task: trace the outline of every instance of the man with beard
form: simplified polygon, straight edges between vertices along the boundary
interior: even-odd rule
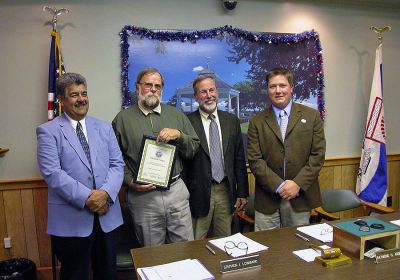
[[[129,108],[120,112],[115,118],[112,123],[126,164],[125,169],[124,183],[127,187],[127,201],[133,220],[136,233],[139,243],[143,246],[150,246],[183,241],[193,240],[193,233],[189,203],[189,193],[184,183],[180,178],[183,165],[181,160],[192,158],[198,150],[199,140],[192,126],[186,116],[175,108],[160,103],[164,81],[160,72],[154,68],[145,68],[138,74],[136,82],[136,91],[138,95],[138,103]],[[158,142],[176,141],[178,149],[169,190],[161,190],[152,184],[141,184],[135,181],[138,173],[141,143],[144,135],[156,136]]]
[[[73,73],[66,73],[57,79],[56,83],[57,93],[61,97],[64,113],[50,122],[40,125],[37,129],[37,154],[40,170],[48,186],[48,218],[47,231],[51,236],[52,248],[61,264],[60,279],[89,279],[91,267],[94,280],[102,279],[109,280],[117,279],[116,258],[118,231],[115,229],[123,223],[118,195],[122,182],[124,162],[115,136],[111,125],[97,119],[87,116],[89,105],[86,82],[83,76]]]
[[[247,203],[248,191],[248,183],[243,143],[239,118],[227,112],[217,110],[218,96],[214,75],[199,75],[193,82],[194,95],[199,105],[199,110],[187,115],[200,139],[201,147],[193,159],[185,163],[184,178],[190,193],[190,205],[195,239],[202,239],[207,237],[209,231],[209,237],[218,237],[231,235],[232,212],[242,210]]]

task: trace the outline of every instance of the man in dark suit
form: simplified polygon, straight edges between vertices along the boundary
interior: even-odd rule
[[[194,158],[186,163],[184,169],[184,177],[190,193],[190,205],[192,216],[194,235],[195,240],[205,238],[210,229],[213,237],[227,236],[231,234],[232,214],[234,210],[241,210],[247,204],[248,190],[248,182],[242,137],[239,120],[236,116],[223,111],[217,110],[218,96],[214,75],[199,75],[193,83],[194,94],[200,108],[187,116],[199,137],[201,146]]]
[[[268,94],[272,103],[271,107],[260,113],[250,120],[248,132],[248,157],[250,168],[256,179],[255,196],[255,230],[262,230],[288,226],[296,226],[309,224],[310,210],[321,205],[321,199],[318,178],[319,172],[323,165],[325,156],[325,141],[323,124],[318,111],[292,101],[292,94],[294,86],[293,74],[285,68],[275,68],[268,72],[266,79],[267,80]]]
[[[89,105],[86,82],[83,76],[73,73],[66,73],[57,79],[56,86],[63,105],[64,113],[50,122],[41,125],[36,129],[38,143],[37,154],[40,170],[48,186],[48,218],[47,231],[51,236],[52,246],[57,258],[61,263],[60,280],[89,279],[89,272],[92,267],[94,280],[100,279],[109,280],[117,279],[116,263],[117,227],[123,223],[118,195],[124,174],[124,162],[114,133],[111,125],[97,119],[87,116]]]

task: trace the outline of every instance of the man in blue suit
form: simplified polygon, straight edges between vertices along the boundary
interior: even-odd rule
[[[56,88],[63,104],[64,114],[47,123],[41,125],[36,129],[38,143],[37,154],[40,170],[48,186],[48,220],[47,231],[51,236],[52,246],[57,258],[61,263],[60,279],[89,279],[90,266],[93,272],[93,279],[117,279],[116,266],[116,249],[117,235],[116,228],[123,223],[118,195],[123,179],[124,162],[114,133],[111,125],[97,119],[87,116],[89,105],[86,81],[83,76],[73,73],[67,73],[57,79]]]

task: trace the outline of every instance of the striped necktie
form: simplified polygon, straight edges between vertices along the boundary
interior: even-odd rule
[[[288,117],[285,111],[283,110],[281,110],[279,114],[280,116],[280,129],[283,142],[285,139],[286,132],[288,123]]]
[[[77,135],[82,147],[89,162],[90,166],[92,166],[91,162],[90,151],[88,143],[83,132],[81,123],[79,121],[77,124],[76,131]]]
[[[215,181],[219,183],[223,180],[225,176],[223,159],[222,155],[221,140],[220,141],[218,126],[215,120],[215,116],[211,114],[208,117],[211,121],[209,129],[209,135],[210,155],[211,161],[212,177]]]

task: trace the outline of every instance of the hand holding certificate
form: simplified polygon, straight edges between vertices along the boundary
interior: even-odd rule
[[[153,183],[156,187],[164,189],[169,189],[169,184],[171,179],[177,150],[175,144],[171,143],[165,143],[157,142],[155,137],[143,135],[142,145],[139,162],[140,162],[139,168],[136,180],[136,182],[141,183]]]

